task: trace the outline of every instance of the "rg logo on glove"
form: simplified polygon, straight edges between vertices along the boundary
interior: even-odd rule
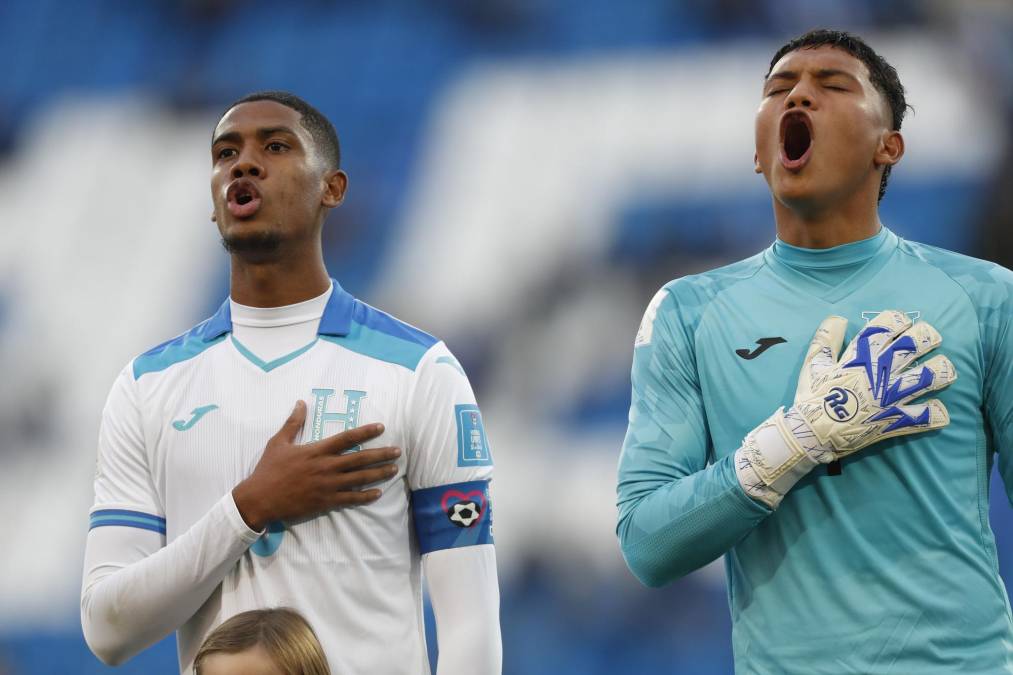
[[[849,421],[857,414],[858,406],[857,398],[853,392],[841,387],[833,387],[824,399],[824,408],[828,416],[836,421],[843,422]]]

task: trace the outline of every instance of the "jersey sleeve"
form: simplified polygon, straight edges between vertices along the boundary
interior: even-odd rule
[[[94,490],[95,497],[85,549],[81,599],[82,630],[87,644],[100,660],[110,665],[118,664],[182,626],[200,607],[260,534],[247,528],[229,492],[205,516],[167,545],[165,513],[153,484],[147,458],[140,407],[131,367],[123,371],[114,383],[102,415]]]
[[[436,675],[469,675],[475,673],[502,673],[502,645],[499,617],[500,602],[495,550],[492,546],[472,546],[439,551],[423,557],[423,569],[437,626],[438,656]]]
[[[408,455],[407,477],[412,496],[412,510],[421,554],[457,547],[492,543],[489,483],[492,477],[493,461],[481,414],[469,382],[460,364],[443,343],[439,342],[428,350],[416,369],[406,408]]]
[[[102,413],[94,485],[95,499],[91,512],[90,529],[113,525],[133,527],[165,534],[164,509],[154,487],[147,460],[142,423],[136,387],[130,367],[122,371],[114,383]]]
[[[682,316],[678,302],[670,290],[665,287],[650,302],[635,341],[629,423],[618,466],[618,535],[622,552],[633,574],[648,586],[659,586],[698,568],[724,554],[772,512],[744,493],[735,474],[733,453],[710,465],[711,448],[692,335],[693,318]]]
[[[983,340],[984,366],[983,397],[986,422],[993,447],[997,453],[999,471],[1004,483],[1008,499],[1013,505],[1013,272],[997,266],[990,271],[993,283],[982,289],[983,295],[977,299],[980,326]]]

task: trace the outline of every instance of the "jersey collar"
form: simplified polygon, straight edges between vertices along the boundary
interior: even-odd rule
[[[341,336],[347,335],[350,329],[355,299],[342,288],[336,280],[332,279],[333,291],[324,309],[318,328],[318,334]],[[227,297],[215,314],[206,321],[198,330],[203,341],[210,342],[232,331],[231,308]]]
[[[833,303],[838,302],[857,292],[877,274],[887,262],[898,245],[899,237],[884,227],[874,237],[828,249],[802,249],[778,240],[763,253],[765,261],[776,275],[783,280],[793,293],[803,293],[823,301]]]
[[[344,336],[348,334],[352,323],[352,317],[355,301],[353,297],[343,289],[337,281],[332,278],[333,291],[324,309],[318,329],[318,334],[338,336]]]
[[[811,249],[794,246],[778,238],[770,249],[773,256],[788,266],[798,268],[829,268],[850,266],[867,261],[887,246],[896,243],[896,236],[885,227],[881,227],[877,234],[867,239],[824,249]]]

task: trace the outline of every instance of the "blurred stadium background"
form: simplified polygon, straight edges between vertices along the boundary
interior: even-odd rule
[[[1013,6],[1006,1],[824,0],[345,0],[208,0],[96,1],[8,0],[0,5],[0,189],[0,370],[0,505],[5,520],[0,572],[0,673],[170,673],[176,661],[171,637],[114,672],[89,654],[79,631],[78,597],[99,414],[112,379],[128,359],[207,316],[227,293],[227,260],[210,219],[208,139],[223,105],[252,90],[283,87],[307,98],[331,117],[341,136],[351,192],[324,231],[330,271],[353,293],[445,339],[468,369],[486,417],[499,472],[494,485],[506,673],[731,673],[729,622],[719,562],[659,591],[640,588],[623,564],[614,538],[614,468],[625,428],[633,338],[644,306],[662,282],[751,254],[773,240],[772,217],[765,185],[751,172],[752,118],[769,58],[782,41],[814,26],[844,27],[861,33],[897,67],[916,111],[903,125],[909,148],[882,206],[884,221],[904,236],[1003,262],[1013,261]],[[1013,579],[1013,516],[1000,484],[993,483],[993,516],[1006,581]]]

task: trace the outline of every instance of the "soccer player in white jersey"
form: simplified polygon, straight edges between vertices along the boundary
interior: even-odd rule
[[[635,343],[630,421],[619,467],[619,540],[630,569],[647,585],[663,585],[724,555],[732,623],[735,670],[740,675],[894,674],[987,675],[1013,672],[1013,623],[987,518],[990,468],[996,464],[1013,499],[1013,272],[994,264],[902,239],[881,225],[877,212],[890,169],[902,158],[905,97],[897,72],[859,37],[820,29],[785,44],[771,60],[755,121],[755,169],[765,177],[772,195],[777,238],[767,250],[733,265],[671,281],[651,301]]]
[[[492,461],[479,410],[463,369],[442,342],[352,297],[326,273],[321,250],[321,229],[327,212],[341,203],[347,186],[334,128],[318,111],[290,93],[261,91],[235,102],[216,125],[211,148],[214,217],[231,258],[231,294],[215,315],[185,333],[131,360],[115,381],[103,412],[81,599],[82,624],[89,647],[104,662],[117,665],[173,631],[177,631],[180,670],[189,674],[196,651],[211,630],[237,612],[283,604],[300,611],[317,631],[334,673],[428,674],[420,583],[424,571],[438,626],[438,675],[499,673],[501,666],[497,579],[489,491]]]

